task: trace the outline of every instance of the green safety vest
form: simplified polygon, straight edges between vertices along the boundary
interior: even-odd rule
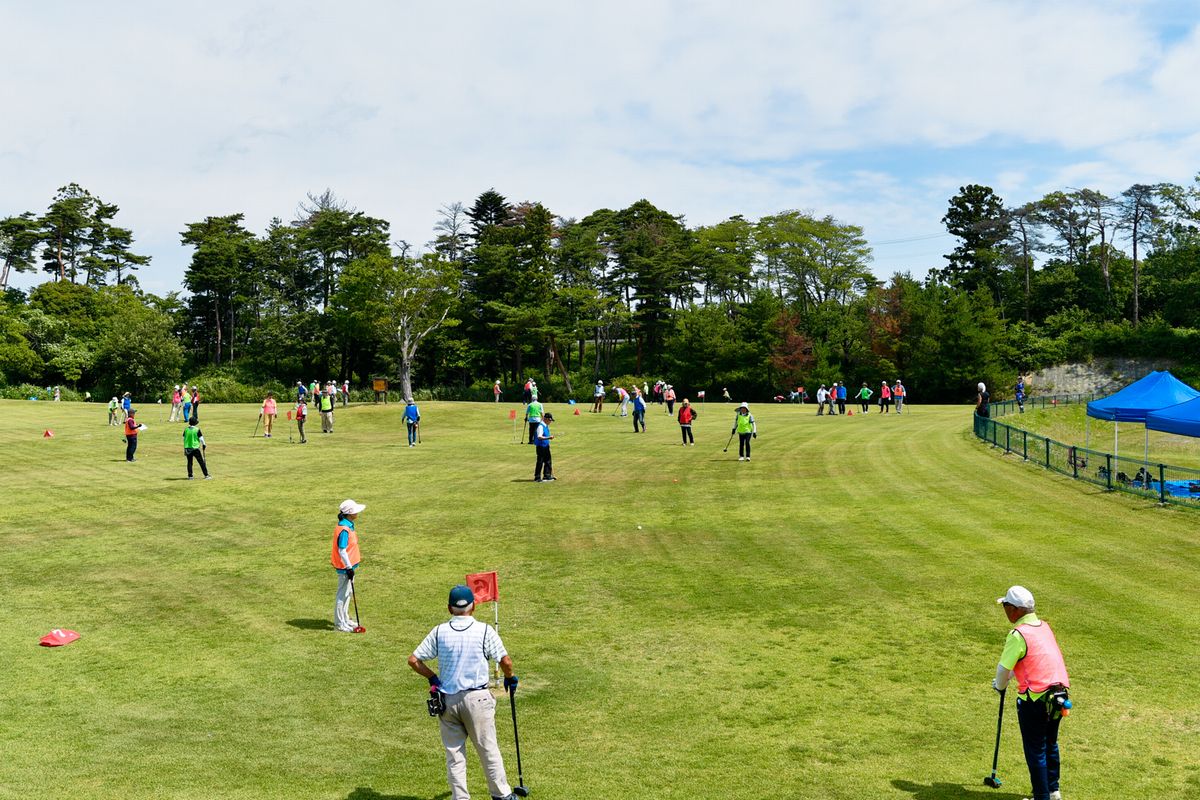
[[[322,395],[320,399],[320,410],[323,412],[328,412],[333,410],[334,404],[333,398],[328,395]]]
[[[527,419],[532,420],[541,419],[543,412],[543,405],[535,399],[530,402],[527,408]]]
[[[195,450],[200,448],[200,439],[199,429],[194,426],[190,426],[185,429],[183,436],[185,449]]]
[[[739,434],[751,433],[753,428],[753,419],[751,414],[747,413],[745,415],[738,413],[736,417],[736,429]]]

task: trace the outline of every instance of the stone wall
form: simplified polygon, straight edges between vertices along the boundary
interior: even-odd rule
[[[1156,370],[1170,369],[1174,362],[1169,360],[1116,358],[1096,358],[1092,362],[1061,364],[1026,376],[1027,394],[1031,396],[1055,394],[1073,394],[1093,392],[1108,394],[1129,384]]]

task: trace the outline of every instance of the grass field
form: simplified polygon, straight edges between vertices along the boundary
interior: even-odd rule
[[[1101,491],[1018,463],[973,440],[968,407],[916,407],[904,415],[818,418],[812,406],[760,406],[753,462],[724,453],[732,407],[702,406],[694,448],[679,447],[677,425],[652,408],[648,434],[633,435],[629,421],[556,408],[555,484],[532,484],[533,447],[510,444],[509,405],[425,404],[422,446],[405,448],[399,406],[351,408],[337,413],[337,433],[323,437],[314,416],[309,445],[252,436],[255,408],[205,405],[202,419],[214,481],[186,482],[179,426],[162,423],[149,405],[137,464],[123,462],[123,446],[99,406],[0,401],[0,491],[6,612],[0,622],[4,699],[0,720],[0,798],[327,798],[339,800],[428,800],[448,797],[436,724],[424,712],[425,684],[404,664],[409,652],[444,614],[446,591],[469,571],[500,571],[502,634],[522,680],[518,696],[525,777],[536,798],[749,800],[855,798],[1014,800],[1029,789],[1012,707],[1006,715],[999,790],[987,790],[997,701],[989,685],[1007,626],[994,600],[1013,582],[1029,586],[1067,654],[1076,708],[1063,727],[1064,797],[1085,798],[1200,798],[1200,514]],[[358,581],[365,636],[330,630],[335,581],[327,559],[337,503],[346,496],[368,504],[358,523],[365,561]],[[53,627],[74,628],[83,638],[62,649],[39,648],[36,640]],[[512,779],[516,769],[506,705],[497,726]],[[488,796],[476,761],[471,759],[472,796]]]
[[[1078,404],[1055,409],[1027,410],[1026,414],[1007,414],[996,419],[1001,422],[1052,438],[1063,443],[1082,447],[1089,441],[1088,432],[1090,428],[1090,449],[1112,453],[1114,444],[1114,422],[1092,419],[1088,425],[1085,405]],[[1181,467],[1200,468],[1200,439],[1149,430],[1149,454],[1151,463],[1165,463]],[[1117,445],[1121,456],[1141,460],[1147,447],[1146,430],[1143,425],[1135,423],[1121,423],[1117,432]]]

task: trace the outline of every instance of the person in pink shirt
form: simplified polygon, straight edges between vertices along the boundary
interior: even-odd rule
[[[182,403],[183,397],[179,385],[175,385],[172,396],[172,404],[171,413],[168,421],[173,422],[177,421],[182,411]]]
[[[262,411],[264,434],[264,438],[272,438],[273,423],[276,417],[277,411],[277,404],[272,392],[268,392],[266,397],[262,405]]]
[[[886,381],[883,381],[881,386],[879,402],[880,406],[880,413],[890,413],[891,401],[891,391]]]

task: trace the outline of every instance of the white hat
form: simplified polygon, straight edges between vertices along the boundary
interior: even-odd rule
[[[339,507],[339,514],[346,515],[357,514],[365,510],[366,505],[357,503],[351,499],[346,499]]]
[[[601,385],[603,385],[603,380],[598,380],[597,383]]]
[[[985,384],[983,382],[979,382],[977,386],[978,392],[982,392],[986,390]]]
[[[743,408],[748,409],[748,403],[746,402],[742,402],[740,406],[740,408]]]
[[[1032,610],[1035,606],[1034,598],[1031,592],[1023,586],[1016,585],[1009,588],[1005,596],[997,599],[997,604],[1007,604],[1019,608]]]
[[[174,385],[174,389],[177,390],[181,389],[180,388],[180,386],[178,385]]]

